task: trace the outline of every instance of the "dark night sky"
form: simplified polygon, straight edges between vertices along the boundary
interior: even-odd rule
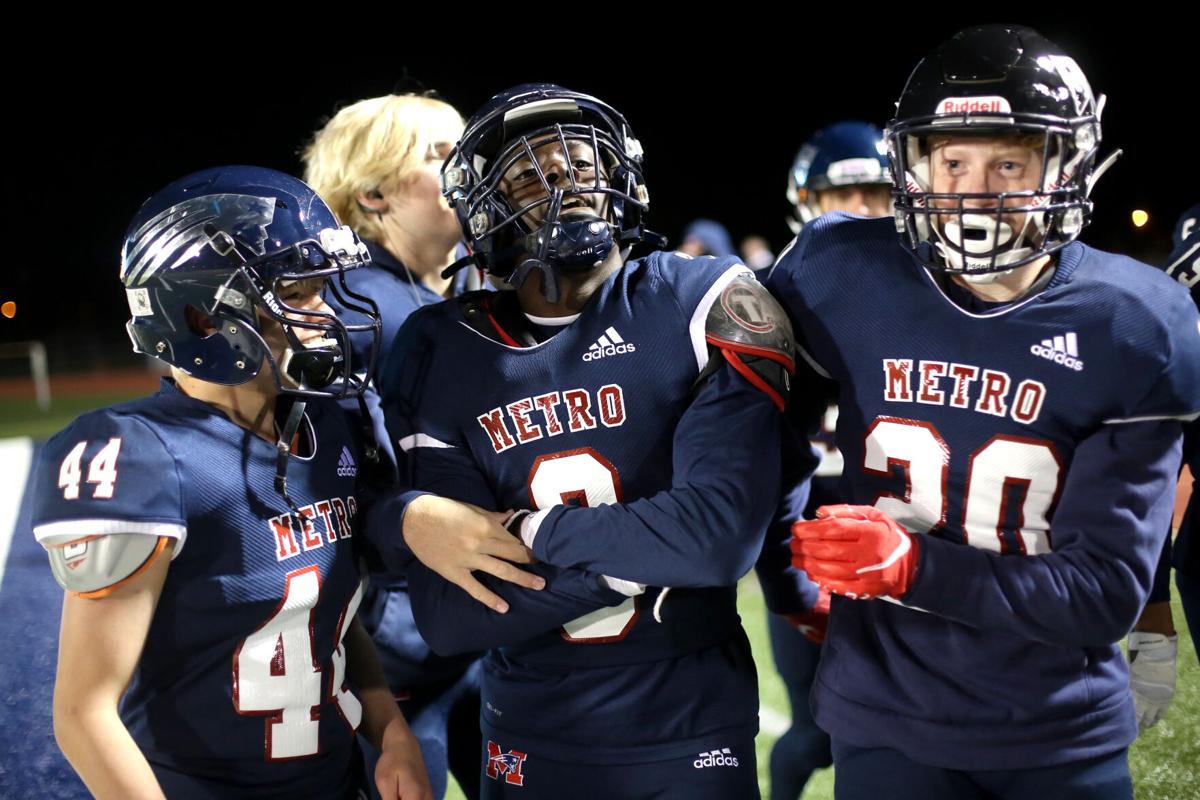
[[[723,220],[736,238],[757,232],[778,247],[787,242],[785,178],[796,149],[813,130],[848,116],[884,124],[911,68],[930,48],[973,19],[913,26],[915,5],[903,17],[809,21],[803,29],[786,20],[761,19],[739,36],[729,29],[726,41],[622,35],[623,44],[598,48],[570,43],[595,36],[545,36],[523,49],[494,47],[486,53],[464,45],[468,37],[427,26],[413,29],[390,44],[330,36],[320,44],[277,37],[274,46],[202,48],[203,58],[168,41],[146,50],[88,44],[61,48],[66,69],[76,76],[69,86],[25,70],[21,89],[10,90],[6,117],[27,151],[11,150],[8,193],[10,259],[17,267],[0,284],[0,299],[18,302],[17,318],[0,320],[0,342],[40,337],[50,346],[51,369],[77,368],[88,361],[122,364],[126,310],[117,279],[118,250],[126,224],[145,196],[189,171],[225,163],[254,163],[300,174],[297,150],[320,123],[342,104],[395,90],[434,89],[466,114],[508,84],[544,79],[602,97],[623,112],[644,144],[651,201],[650,226],[675,240],[688,220],[701,215]],[[1106,150],[1121,146],[1126,154],[1098,186],[1096,220],[1083,237],[1092,244],[1153,259],[1165,256],[1174,219],[1198,197],[1194,126],[1195,108],[1195,54],[1186,50],[1184,23],[1125,16],[1120,20],[1028,21],[1078,60],[1096,92],[1110,96],[1103,120]],[[1128,222],[1132,208],[1148,209],[1152,222],[1138,232]],[[511,20],[499,40],[519,41]]]

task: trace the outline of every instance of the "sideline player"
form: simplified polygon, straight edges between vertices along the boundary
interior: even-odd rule
[[[463,270],[451,278],[440,275],[458,257],[462,236],[454,213],[440,193],[439,169],[463,130],[463,119],[453,107],[435,98],[413,95],[388,95],[365,99],[342,108],[315,135],[304,151],[305,179],[362,240],[371,256],[369,264],[346,275],[348,286],[373,300],[379,309],[382,336],[377,367],[385,361],[399,327],[412,311],[481,286],[479,270]],[[385,572],[372,563],[371,578],[359,615],[377,646],[388,682],[421,748],[436,798],[445,794],[449,769],[468,797],[476,797],[480,753],[478,668],[474,654],[442,658],[433,653],[417,633],[403,574]],[[371,337],[360,334],[353,343],[356,363],[365,364]],[[341,318],[354,322],[355,314],[331,303]],[[379,404],[372,386],[366,393],[367,405]],[[379,432],[380,442],[390,441],[385,433]]]
[[[83,415],[47,443],[34,479],[33,527],[65,596],[54,704],[55,738],[90,790],[99,797],[349,797],[357,793],[362,774],[353,730],[357,728],[383,752],[374,779],[384,798],[429,798],[430,790],[419,748],[385,685],[373,646],[354,615],[361,593],[356,552],[358,471],[367,469],[357,435],[332,399],[362,390],[346,357],[351,331],[321,300],[326,283],[360,314],[367,334],[378,325],[369,305],[345,291],[342,274],[366,260],[360,242],[302,181],[256,167],[225,167],[193,174],[162,189],[141,206],[126,235],[121,274],[132,315],[127,327],[136,350],[170,363],[173,372],[156,395]]]
[[[1200,641],[1196,635],[1200,628],[1200,551],[1195,544],[1194,528],[1197,524],[1197,495],[1194,489],[1195,475],[1199,472],[1198,445],[1200,438],[1200,421],[1192,421],[1184,427],[1184,461],[1188,466],[1193,481],[1190,496],[1173,545],[1169,537],[1164,548],[1149,601],[1128,641],[1130,660],[1130,683],[1141,729],[1152,727],[1165,715],[1175,695],[1178,639],[1171,610],[1169,586],[1171,565],[1176,569],[1176,583],[1194,645],[1200,655]],[[1173,236],[1173,249],[1164,267],[1165,273],[1190,290],[1193,301],[1200,309],[1200,286],[1198,282],[1200,259],[1200,206],[1193,206],[1184,213],[1175,225]]]
[[[881,130],[866,122],[842,121],[818,130],[799,150],[788,176],[787,199],[792,203],[794,216],[788,219],[795,233],[824,213],[838,211],[869,217],[890,216],[891,195],[884,140]],[[806,593],[813,608],[808,613],[787,615],[768,614],[767,623],[775,665],[787,689],[792,715],[792,726],[776,741],[770,756],[770,791],[772,800],[797,800],[814,770],[832,765],[829,736],[812,720],[809,699],[827,623],[829,595],[809,582]],[[820,432],[811,440],[822,456],[813,477],[803,519],[812,519],[817,507],[842,501],[837,487],[842,473],[842,455],[833,440],[838,408],[832,397],[823,414]],[[763,576],[764,586],[770,578]]]
[[[501,92],[475,114],[443,171],[443,183],[478,262],[514,290],[467,295],[411,316],[381,377],[390,428],[409,457],[419,487],[489,508],[526,508],[511,525],[539,560],[548,585],[540,593],[500,586],[510,610],[498,616],[419,564],[409,573],[418,627],[438,652],[495,647],[484,660],[482,721],[488,753],[481,789],[485,797],[576,798],[645,797],[716,798],[757,796],[753,738],[757,728],[757,688],[752,658],[736,612],[736,582],[754,562],[778,494],[778,453],[756,445],[777,438],[791,347],[783,313],[739,261],[658,252],[627,262],[628,248],[641,239],[648,194],[641,172],[642,149],[624,119],[603,101],[556,86],[536,83]],[[428,562],[426,545],[409,538],[416,556]]]
[[[1174,544],[1173,563],[1176,570],[1176,583],[1197,654],[1200,658],[1200,529],[1200,494],[1194,485],[1200,474],[1200,419],[1187,424],[1185,431],[1185,458],[1192,476],[1192,492]],[[1182,215],[1175,228],[1174,235],[1175,247],[1168,261],[1167,274],[1189,288],[1193,302],[1200,308],[1200,205],[1195,205]]]
[[[824,507],[816,521],[796,524],[797,565],[836,595],[812,700],[815,719],[833,738],[837,797],[1132,797],[1126,749],[1138,733],[1125,661],[1116,645],[1141,613],[1168,521],[1179,453],[1180,421],[1200,413],[1200,328],[1190,298],[1159,271],[1074,241],[1091,216],[1090,188],[1112,159],[1096,166],[1100,140],[1099,105],[1076,62],[1031,29],[992,25],[963,30],[916,66],[887,132],[896,199],[896,223],[828,215],[807,226],[771,274],[770,284],[793,314],[805,352],[840,384],[837,442],[846,459],[843,488],[854,505]]]
[[[882,132],[875,126],[865,122],[845,120],[818,130],[798,151],[789,174],[786,196],[794,212],[788,221],[793,233],[798,233],[804,225],[825,213],[839,211],[869,217],[888,216],[891,212],[891,184]]]

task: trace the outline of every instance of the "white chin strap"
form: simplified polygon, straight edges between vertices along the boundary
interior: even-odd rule
[[[981,271],[1012,264],[1030,256],[1034,248],[1010,246],[1023,243],[1026,237],[1024,229],[1018,233],[1008,224],[1002,221],[998,223],[993,214],[964,214],[945,219],[938,233],[942,240],[933,243],[949,268],[959,272],[967,282],[979,284],[991,283],[1010,270]],[[1033,217],[1043,217],[1041,212],[1028,212],[1026,216],[1026,229]]]

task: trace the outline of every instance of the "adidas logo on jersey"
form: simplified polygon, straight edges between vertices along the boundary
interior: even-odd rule
[[[583,354],[582,360],[587,361],[597,360],[605,357],[634,352],[636,348],[634,344],[625,342],[613,327],[609,327],[599,339],[589,347],[588,351]]]
[[[719,751],[715,750],[704,753],[700,753],[693,763],[694,769],[701,769],[709,767],[720,767],[724,766],[739,767],[739,760],[731,754],[730,748],[724,748]]]
[[[337,471],[337,475],[341,477],[357,477],[357,466],[348,448],[344,446],[339,461]]]
[[[1032,345],[1030,349],[1031,353],[1076,371],[1082,371],[1084,367],[1084,362],[1078,358],[1079,354],[1076,333],[1070,332],[1062,336],[1055,336],[1051,339],[1042,340],[1041,343]]]

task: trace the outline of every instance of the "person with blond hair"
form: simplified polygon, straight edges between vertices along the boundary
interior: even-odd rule
[[[363,99],[339,110],[314,136],[302,153],[306,181],[321,194],[338,217],[359,235],[370,253],[371,263],[347,279],[351,289],[372,299],[380,310],[382,328],[381,347],[375,368],[384,363],[397,330],[412,311],[482,285],[477,271],[463,270],[454,278],[442,278],[442,271],[462,255],[458,222],[440,193],[439,174],[443,161],[463,131],[463,119],[451,105],[432,97],[408,94]],[[475,653],[445,659],[433,654],[416,631],[404,575],[375,569],[359,616],[379,649],[389,684],[420,743],[437,798],[446,792],[448,770],[453,772],[468,796],[475,796],[478,783],[480,740],[478,720],[479,692]],[[354,339],[355,363],[365,364],[358,351],[370,344],[364,339]],[[390,442],[386,433],[379,429],[378,442]],[[370,391],[367,404],[378,402]],[[353,312],[337,309],[349,319]]]
[[[358,101],[341,109],[317,132],[302,153],[306,180],[328,203],[338,217],[366,242],[373,264],[352,279],[352,288],[373,298],[380,307],[382,319],[382,349],[376,364],[383,364],[397,330],[411,311],[481,285],[478,272],[468,270],[454,278],[442,278],[442,271],[460,256],[461,233],[455,215],[441,195],[438,176],[442,163],[463,131],[463,119],[452,106],[433,97],[409,94],[381,96]]]

